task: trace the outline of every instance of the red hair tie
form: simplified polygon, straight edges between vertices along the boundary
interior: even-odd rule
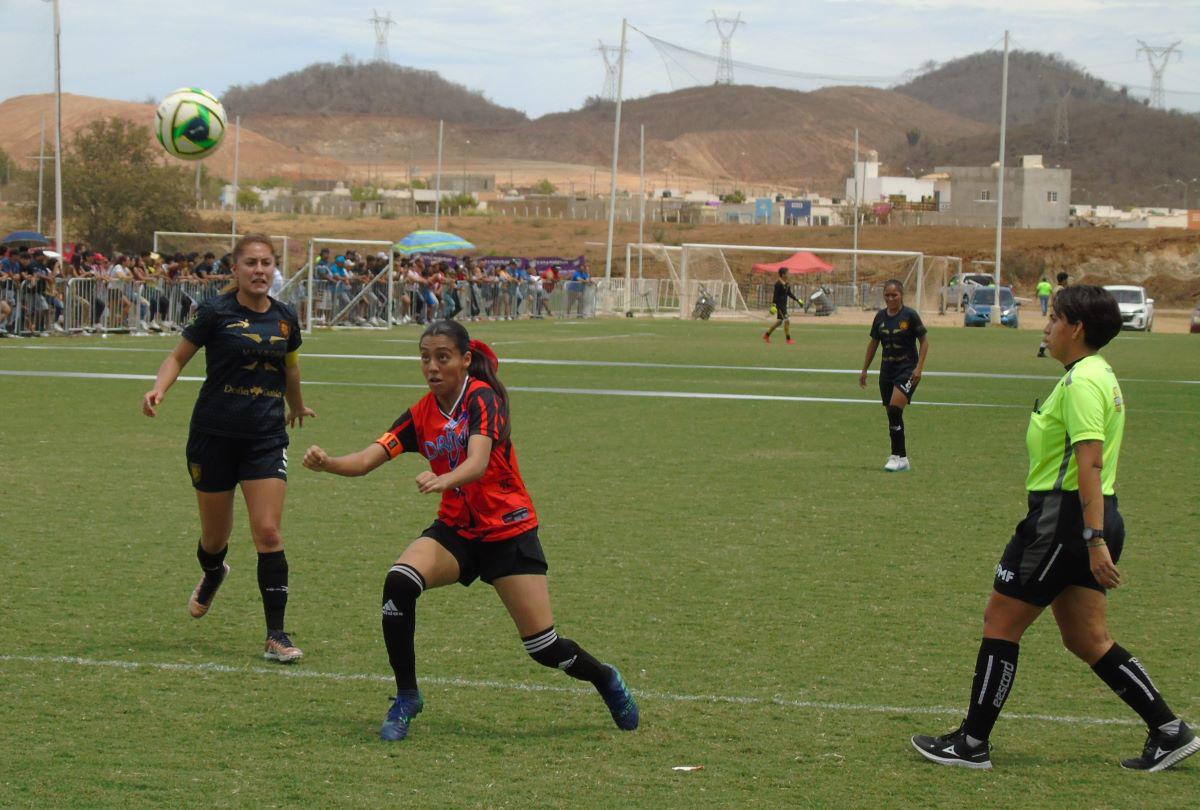
[[[480,340],[474,339],[470,339],[468,346],[469,350],[474,354],[481,354],[486,358],[494,374],[498,372],[499,361],[497,356],[490,346]]]

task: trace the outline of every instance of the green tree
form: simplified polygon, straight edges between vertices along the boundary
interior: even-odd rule
[[[195,218],[192,211],[194,171],[163,165],[157,152],[152,149],[150,133],[146,127],[116,117],[95,121],[78,133],[66,152],[63,162],[63,185],[64,211],[75,237],[92,247],[110,251],[117,250],[130,251],[150,248],[154,230],[194,230]]]
[[[5,150],[0,147],[0,185],[6,185],[10,183],[15,169],[15,165]]]
[[[258,193],[252,189],[243,187],[238,189],[236,200],[237,207],[243,210],[256,208],[261,205],[261,199]]]
[[[725,195],[721,198],[723,202],[733,204],[741,204],[746,202],[746,197],[743,191],[736,189],[730,193]]]
[[[551,195],[557,191],[557,187],[547,179],[543,178],[534,185],[532,190],[534,194]]]
[[[351,189],[351,200],[358,202],[376,200],[380,198],[380,193],[378,189],[372,186],[364,186],[354,185]]]
[[[463,209],[473,209],[477,207],[478,203],[476,199],[469,193],[457,193],[452,195],[443,195],[441,201],[441,205],[443,209],[452,209],[456,208]]]

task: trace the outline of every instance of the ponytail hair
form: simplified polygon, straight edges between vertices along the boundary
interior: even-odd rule
[[[465,327],[455,320],[438,320],[428,325],[422,334],[421,339],[434,336],[442,336],[450,338],[459,352],[464,355],[470,353],[471,359],[467,369],[469,375],[486,383],[491,387],[500,403],[504,416],[500,421],[500,433],[497,441],[502,444],[510,440],[509,398],[506,388],[498,377],[499,360],[493,349],[481,340],[471,339]]]

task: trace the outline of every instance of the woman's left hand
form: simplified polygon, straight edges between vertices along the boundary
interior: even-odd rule
[[[447,488],[444,483],[441,476],[427,470],[420,473],[415,479],[419,491],[424,494],[437,493],[443,492]]]
[[[295,427],[298,421],[301,428],[305,418],[316,418],[316,412],[307,406],[303,406],[297,411],[289,411],[286,418],[287,423],[289,427]]]
[[[1091,573],[1098,583],[1105,588],[1110,589],[1120,587],[1120,574],[1112,559],[1107,544],[1100,544],[1088,548]]]
[[[915,385],[921,380],[922,372],[919,368],[912,373],[911,378],[912,383]]]

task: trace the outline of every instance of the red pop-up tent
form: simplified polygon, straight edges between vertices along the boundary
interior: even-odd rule
[[[755,272],[772,274],[777,273],[779,269],[786,268],[791,274],[804,274],[822,272],[827,272],[833,270],[833,266],[823,261],[810,252],[801,251],[794,254],[783,262],[756,264],[752,267]]]

